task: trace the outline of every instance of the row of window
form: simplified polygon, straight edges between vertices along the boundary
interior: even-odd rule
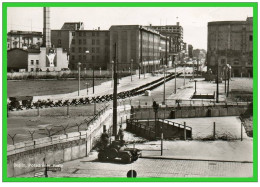
[[[85,39],[79,39],[78,42],[79,45],[84,44],[82,45],[87,44],[87,40]],[[92,40],[92,45],[100,45],[100,41],[98,38],[97,40],[93,39]],[[104,42],[105,45],[108,45],[109,44],[109,40],[107,39],[105,39]],[[76,44],[76,40],[74,39],[72,39],[72,44]],[[58,40],[58,43],[61,44],[61,40]]]
[[[99,61],[100,60],[100,56],[96,56],[92,55],[91,58],[92,61]],[[79,60],[87,60],[87,59],[86,55],[81,56],[83,55],[79,55],[77,59],[77,60],[81,61]],[[75,55],[71,55],[71,60],[75,60]],[[103,57],[108,60],[108,56]]]
[[[89,49],[85,47],[81,48],[83,47],[79,47],[78,49],[78,53],[86,53],[84,52],[89,51],[91,53],[100,53],[100,48],[99,47],[95,48],[91,48],[91,51],[87,50]],[[77,51],[75,49],[77,48],[72,47],[71,50],[72,53],[75,53]],[[105,48],[105,53],[109,52],[108,51],[108,48]]]
[[[39,60],[35,60],[37,66],[38,64],[39,66]],[[34,65],[34,60],[31,60],[31,65]]]
[[[96,37],[100,36],[100,32],[98,32],[94,31],[96,32],[91,32],[92,37],[93,36],[98,36]],[[86,32],[78,32],[77,31],[77,36],[86,36]],[[109,32],[105,32],[105,36],[109,36]],[[76,34],[75,32],[72,32],[72,36],[75,36]]]

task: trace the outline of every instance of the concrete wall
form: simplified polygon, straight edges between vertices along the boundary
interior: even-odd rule
[[[159,108],[158,111],[157,118],[164,119],[188,118],[205,117],[211,117],[232,116],[238,116],[244,113],[247,109],[248,108],[246,104],[244,105],[236,105],[228,106],[230,105],[204,107],[202,106],[191,106],[193,107],[187,106],[182,107],[179,109],[174,107],[164,106]],[[134,108],[133,113],[135,114],[133,115],[135,119],[153,119],[155,118],[155,114],[153,108],[150,106],[139,106]]]
[[[36,171],[43,168],[36,168],[35,165],[54,164],[59,164],[68,161],[73,160],[87,156],[91,150],[96,144],[100,136],[103,131],[103,126],[104,124],[108,130],[112,125],[112,109],[109,109],[99,116],[99,118],[92,122],[88,128],[84,131],[69,133],[65,135],[59,135],[33,140],[35,141],[30,141],[18,143],[14,145],[8,145],[7,162],[7,169],[8,177],[14,177],[30,172]],[[122,116],[122,122],[124,122],[130,118],[130,106],[123,107],[119,106],[118,109],[118,122],[120,122]]]

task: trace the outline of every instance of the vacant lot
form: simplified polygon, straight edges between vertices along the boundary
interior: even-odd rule
[[[38,96],[45,95],[62,94],[74,92],[78,90],[78,80],[73,79],[75,80],[23,80],[13,81],[11,80],[7,81],[8,88],[7,91],[7,97],[22,96]],[[89,83],[89,87],[92,87],[92,79],[87,79],[85,80],[81,80],[81,89],[86,89],[86,83]],[[108,79],[96,79],[95,81],[95,85],[99,85],[104,82],[108,81]],[[91,92],[91,89],[88,90]]]

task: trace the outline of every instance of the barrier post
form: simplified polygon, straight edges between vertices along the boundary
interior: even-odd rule
[[[215,137],[216,133],[215,135],[216,130],[215,132],[216,123],[214,121],[213,126],[213,140],[215,140]]]
[[[186,122],[184,122],[184,140],[186,140]]]
[[[241,141],[243,141],[243,123],[241,121]]]

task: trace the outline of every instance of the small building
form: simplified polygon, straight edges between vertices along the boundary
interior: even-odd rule
[[[43,48],[37,49],[19,49],[19,48],[8,50],[7,55],[7,71],[9,72],[13,71],[15,72],[24,71],[28,72],[39,71],[61,71],[62,68],[68,68],[68,66],[67,53],[60,48],[53,49],[53,66],[51,66],[50,60],[52,59],[48,58],[50,54],[46,56],[46,48],[41,47]]]
[[[35,48],[39,49],[42,44],[42,32],[30,31],[23,31],[11,30],[7,35],[8,44],[7,49],[9,50],[14,48],[18,48],[22,49],[24,47],[31,48]]]

